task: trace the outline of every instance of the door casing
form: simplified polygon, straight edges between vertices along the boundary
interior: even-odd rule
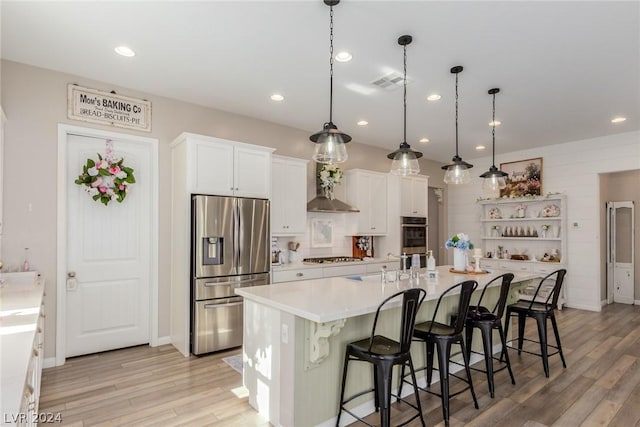
[[[57,263],[56,282],[57,286],[56,319],[56,366],[64,365],[66,357],[65,352],[66,334],[65,330],[66,318],[66,289],[65,285],[67,272],[67,190],[67,140],[69,134],[108,139],[118,139],[136,143],[149,144],[151,151],[153,170],[149,172],[152,179],[151,212],[151,252],[149,318],[150,324],[150,346],[159,346],[158,327],[158,283],[159,201],[158,140],[154,138],[143,137],[114,132],[62,124],[58,124],[57,193]]]

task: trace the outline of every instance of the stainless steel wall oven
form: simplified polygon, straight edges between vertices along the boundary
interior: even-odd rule
[[[421,217],[401,217],[401,253],[406,253],[407,255],[420,254],[421,266],[425,268],[426,264],[427,243],[428,235],[428,227],[427,218]],[[409,256],[409,266],[411,265]]]

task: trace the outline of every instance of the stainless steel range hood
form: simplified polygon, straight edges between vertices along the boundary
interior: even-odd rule
[[[307,203],[307,211],[310,212],[339,213],[354,213],[361,212],[356,208],[351,206],[346,203],[336,199],[331,200],[324,195],[318,176],[320,170],[322,165],[318,163],[316,165],[316,197]]]

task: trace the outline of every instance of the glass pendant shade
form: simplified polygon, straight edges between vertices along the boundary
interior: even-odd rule
[[[459,156],[455,156],[449,164],[442,167],[442,169],[446,170],[444,178],[444,182],[447,184],[466,184],[470,182],[471,178],[469,170],[472,166],[468,163],[463,161]]]
[[[395,175],[404,176],[419,174],[420,170],[418,158],[422,157],[422,153],[411,150],[409,144],[403,142],[398,150],[395,151],[387,156],[388,158],[392,159],[392,163],[390,172]]]
[[[506,179],[507,173],[500,171],[493,165],[489,170],[481,175],[480,176],[483,180],[482,189],[487,192],[496,192],[502,189],[506,188]]]
[[[322,130],[312,135],[309,139],[316,144],[313,157],[313,160],[319,163],[328,164],[341,163],[346,161],[348,157],[345,144],[353,139],[348,135],[338,130],[337,126],[332,121],[333,89],[333,6],[337,5],[340,0],[324,0],[324,3],[330,7],[330,73],[329,122],[325,123]]]
[[[328,164],[340,163],[345,162],[348,158],[348,156],[345,143],[350,141],[351,137],[341,132],[331,123],[326,123],[323,130],[311,136],[310,139],[316,143],[313,158],[313,160],[319,163]]]

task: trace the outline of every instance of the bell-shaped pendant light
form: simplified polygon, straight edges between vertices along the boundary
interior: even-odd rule
[[[333,82],[333,7],[339,3],[339,0],[324,0],[324,3],[330,7],[330,102],[329,121],[323,125],[322,130],[310,136],[310,140],[316,144],[313,160],[319,163],[327,164],[340,163],[345,162],[348,156],[345,144],[353,139],[348,135],[340,131],[332,121]]]
[[[492,127],[492,165],[487,172],[485,172],[479,177],[484,178],[482,187],[485,192],[495,192],[506,187],[506,177],[508,174],[497,169],[495,165],[495,129],[496,125],[495,112],[495,95],[501,90],[498,88],[493,88],[488,91],[488,94],[492,95],[493,99],[492,106],[493,104]]]
[[[406,141],[406,132],[407,104],[406,100],[407,74],[407,56],[406,52],[408,44],[412,43],[412,36],[408,35],[404,35],[398,38],[398,44],[404,47],[404,77],[403,81],[404,89],[404,96],[403,100],[404,110],[404,132],[403,141],[397,150],[387,155],[388,159],[392,159],[392,163],[390,172],[395,175],[406,176],[419,174],[420,170],[418,159],[424,155],[422,153],[411,149],[409,144]]]
[[[455,83],[455,133],[456,153],[452,160],[449,164],[442,166],[442,169],[446,170],[444,181],[447,184],[465,184],[470,182],[470,176],[469,169],[474,166],[462,160],[458,153],[458,74],[463,70],[463,66],[456,66],[451,68],[451,73],[455,74],[456,78]]]

